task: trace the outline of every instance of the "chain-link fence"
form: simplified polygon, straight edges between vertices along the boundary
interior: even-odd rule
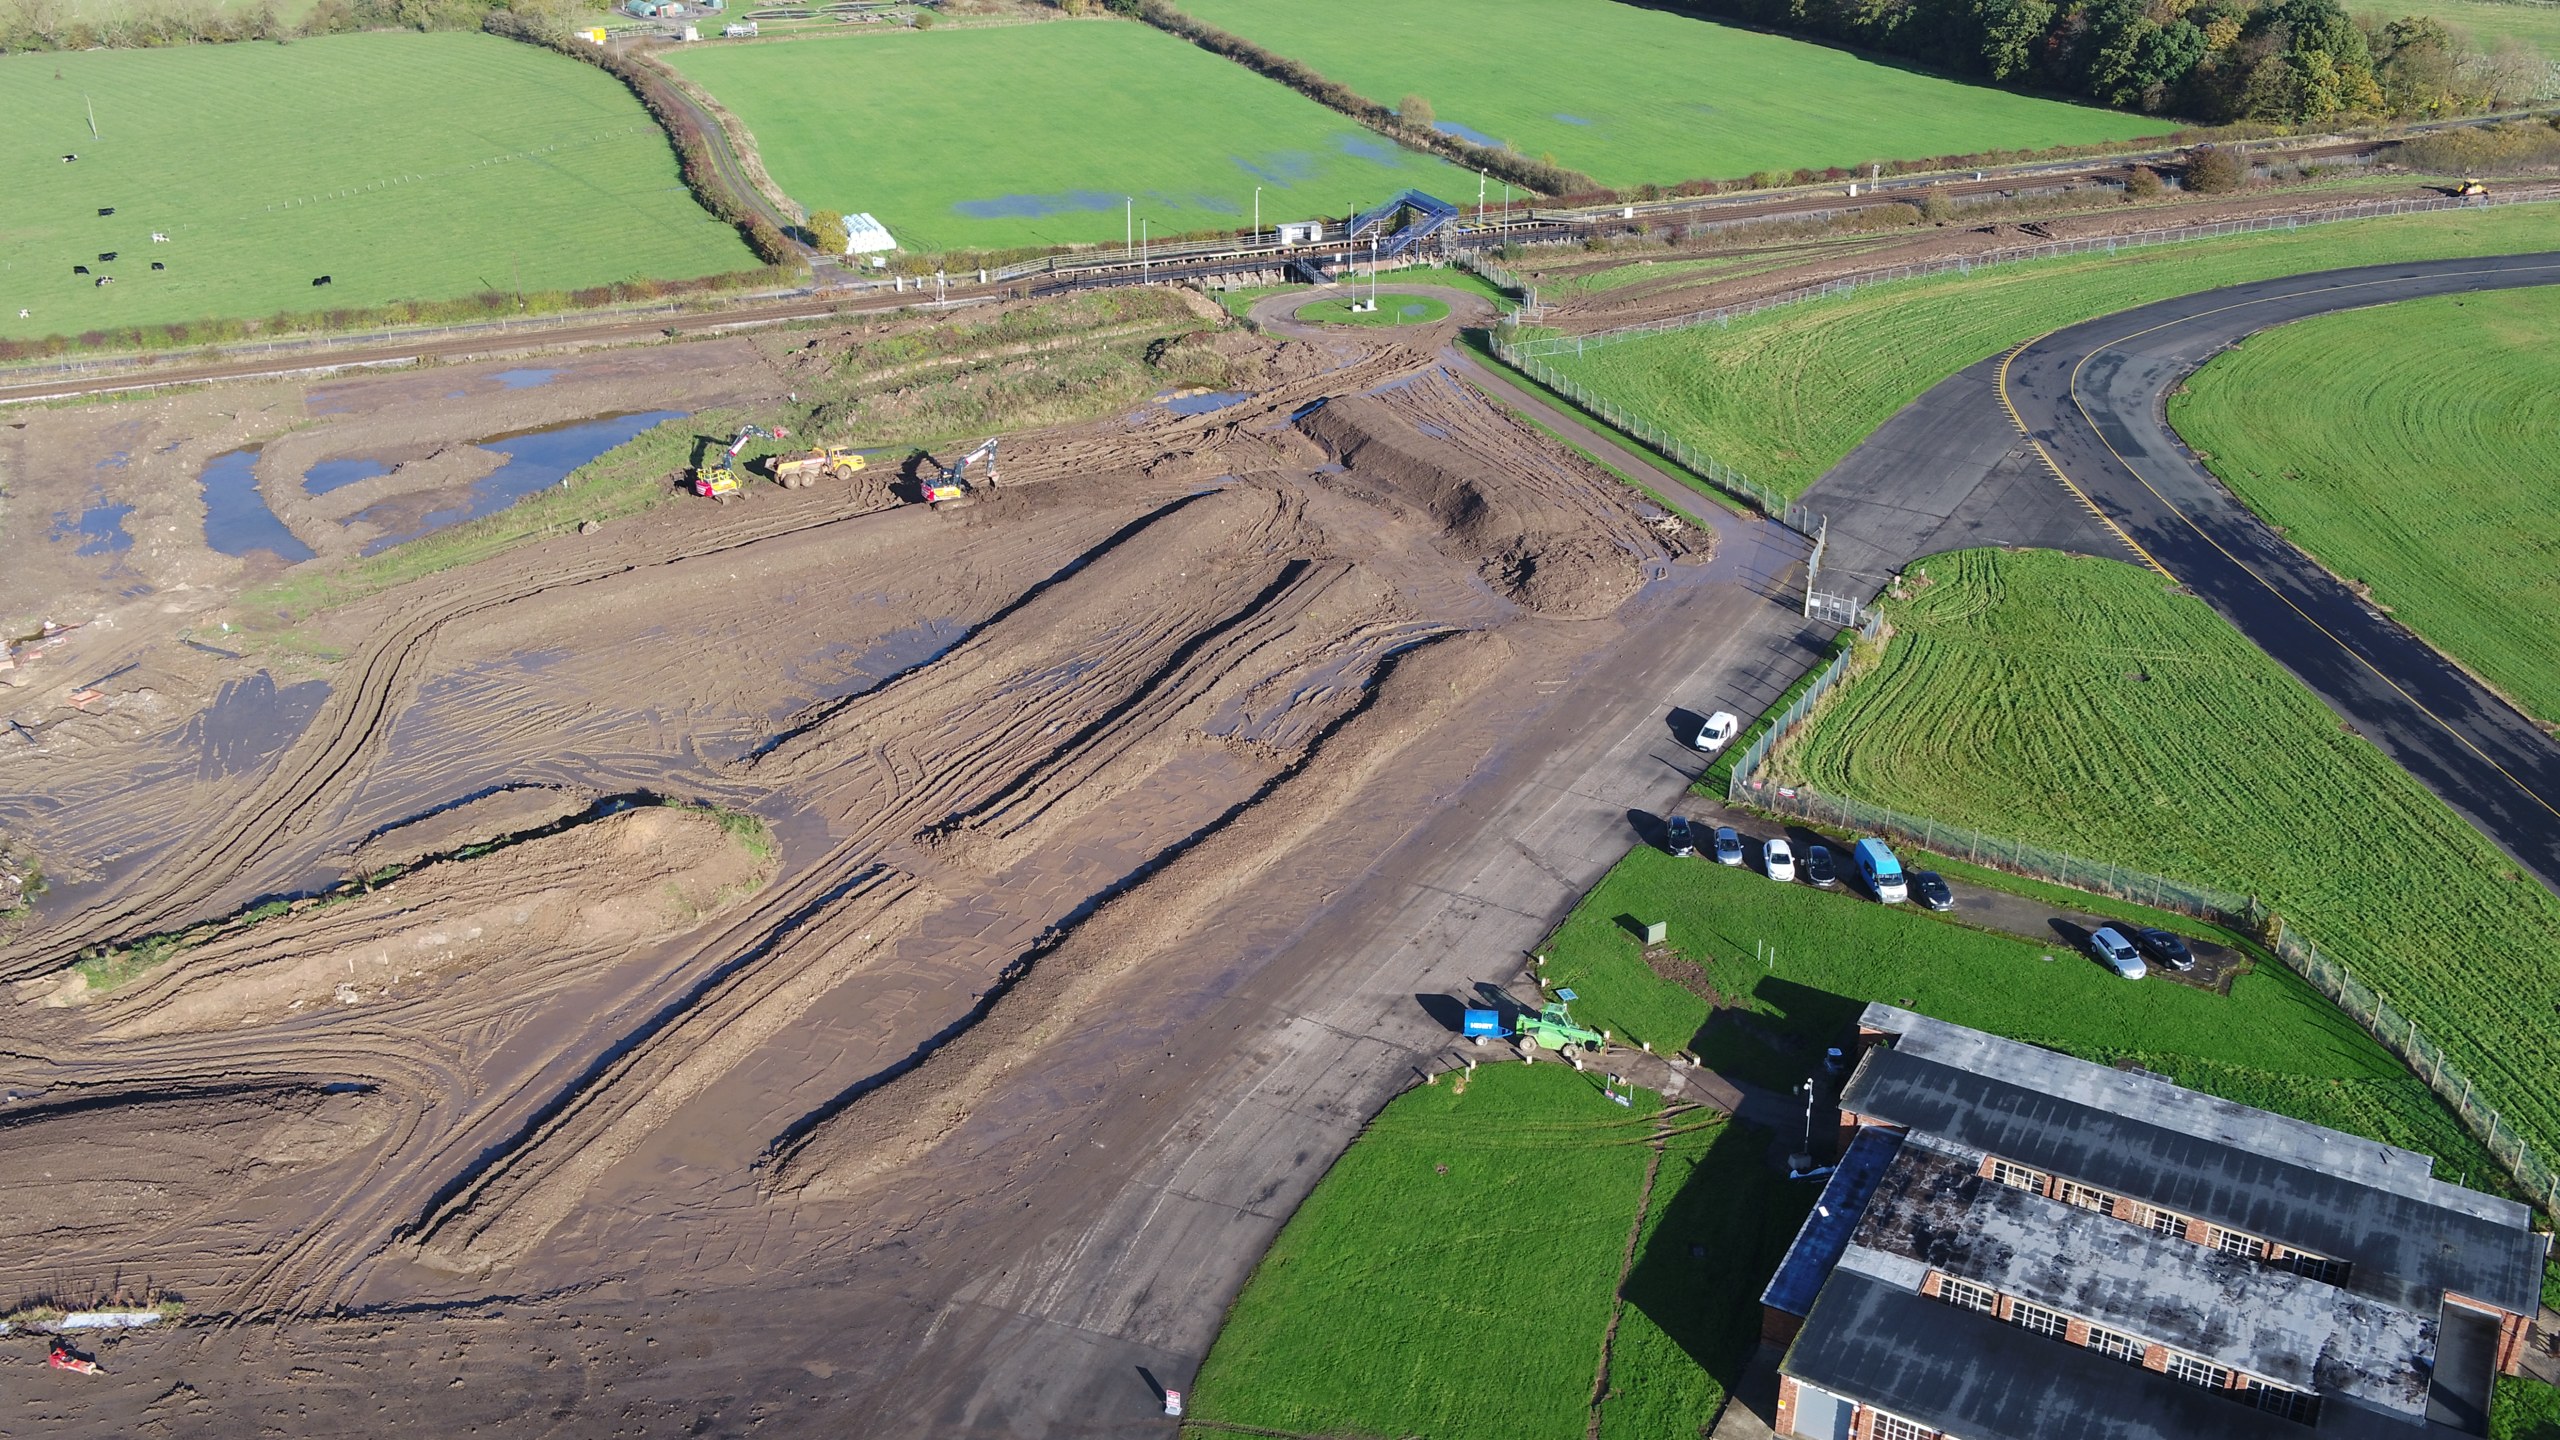
[[[1821,516],[1694,449],[1684,441],[1590,390],[1534,357],[1524,356],[1498,328],[1492,335],[1492,346],[1497,357],[1559,394],[1697,476],[1810,538],[1820,530]]]
[[[2478,197],[2457,197],[2361,202],[2311,213],[2256,217],[2106,237],[2004,248],[1971,255],[1903,265],[1788,290],[1752,301],[1575,336],[1547,337],[1514,342],[1515,353],[1528,358],[1569,354],[1578,355],[1622,341],[1709,324],[1728,325],[1734,320],[1784,306],[1849,293],[1873,285],[2027,261],[2138,249],[2253,233],[2296,230],[2304,226],[2447,210],[2560,200],[2560,187],[2545,186]]]
[[[2264,934],[2273,919],[2255,898],[2010,839],[1802,786],[1779,786],[1760,774],[1768,753],[1801,723],[1845,673],[1851,658],[1846,652],[1832,661],[1809,689],[1736,759],[1728,785],[1728,802],[1840,831],[1894,836],[1928,852],[2200,919],[2241,933]],[[2560,1219],[2560,1172],[2490,1105],[2419,1027],[2343,963],[2322,954],[2313,944],[2278,924],[2271,949],[2281,960],[2354,1019],[2428,1085],[2502,1166],[2525,1198],[2548,1214]],[[1863,633],[1873,635],[1877,623],[1872,614]]]

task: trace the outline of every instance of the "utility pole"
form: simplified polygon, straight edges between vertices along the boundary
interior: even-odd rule
[[[1260,241],[1259,206],[1259,199],[1263,187],[1255,187],[1253,199],[1254,219],[1253,243],[1258,245]]]
[[[88,94],[84,92],[83,97],[89,125],[93,138],[99,138],[99,133],[94,114],[94,106]]]
[[[1133,236],[1130,228],[1134,211],[1134,197],[1124,197],[1124,260],[1133,253]]]
[[[1371,253],[1369,311],[1373,313],[1377,310],[1377,277],[1378,271],[1377,238],[1373,235],[1370,242]]]
[[[1142,281],[1147,278],[1148,271],[1147,248],[1147,228],[1148,222],[1140,221],[1140,246],[1139,255],[1142,267]]]
[[[1487,184],[1487,175],[1485,171],[1479,170],[1479,224],[1486,218],[1487,200],[1486,188]]]

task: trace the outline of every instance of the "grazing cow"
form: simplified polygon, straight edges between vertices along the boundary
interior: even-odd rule
[[[324,275],[314,279],[310,284],[314,287],[326,286],[332,284],[332,276]]]
[[[76,154],[66,154],[61,157],[63,163],[72,163],[78,158]]]
[[[102,217],[111,216],[115,214],[115,207],[103,207],[98,210],[98,215]]]
[[[152,232],[151,237],[152,243],[168,243],[169,237],[162,233],[158,232]]]
[[[87,265],[75,265],[73,268],[74,273],[85,275],[91,273]]]
[[[31,318],[31,311],[23,306],[19,312],[18,318],[23,319]]]
[[[118,258],[118,252],[111,251],[109,252],[102,252],[98,255],[98,259],[103,262],[111,262]]]
[[[110,276],[99,276],[94,281],[94,285],[98,287],[103,287],[112,283],[114,277]]]
[[[161,262],[151,262],[150,269],[154,271],[160,271],[165,270],[165,265]]]

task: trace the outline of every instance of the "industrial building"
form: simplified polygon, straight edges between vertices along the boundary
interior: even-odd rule
[[[2528,1208],[2434,1178],[2431,1158],[2183,1089],[2163,1077],[2101,1066],[1878,1004],[1861,1016],[1861,1056],[1841,1095],[1844,1148],[1821,1197],[1763,1296],[1765,1334],[1788,1347],[1781,1368],[1777,1432],[1823,1440],[2309,1440],[2312,1435],[2420,1440],[2484,1432],[2494,1375],[2517,1368],[2538,1304],[2547,1237],[2534,1233]]]

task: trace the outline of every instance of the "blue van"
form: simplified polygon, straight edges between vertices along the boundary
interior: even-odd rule
[[[1870,892],[1882,903],[1901,903],[1907,899],[1907,886],[1904,872],[1897,859],[1880,839],[1866,838],[1858,841],[1854,848],[1854,860],[1860,875]]]

